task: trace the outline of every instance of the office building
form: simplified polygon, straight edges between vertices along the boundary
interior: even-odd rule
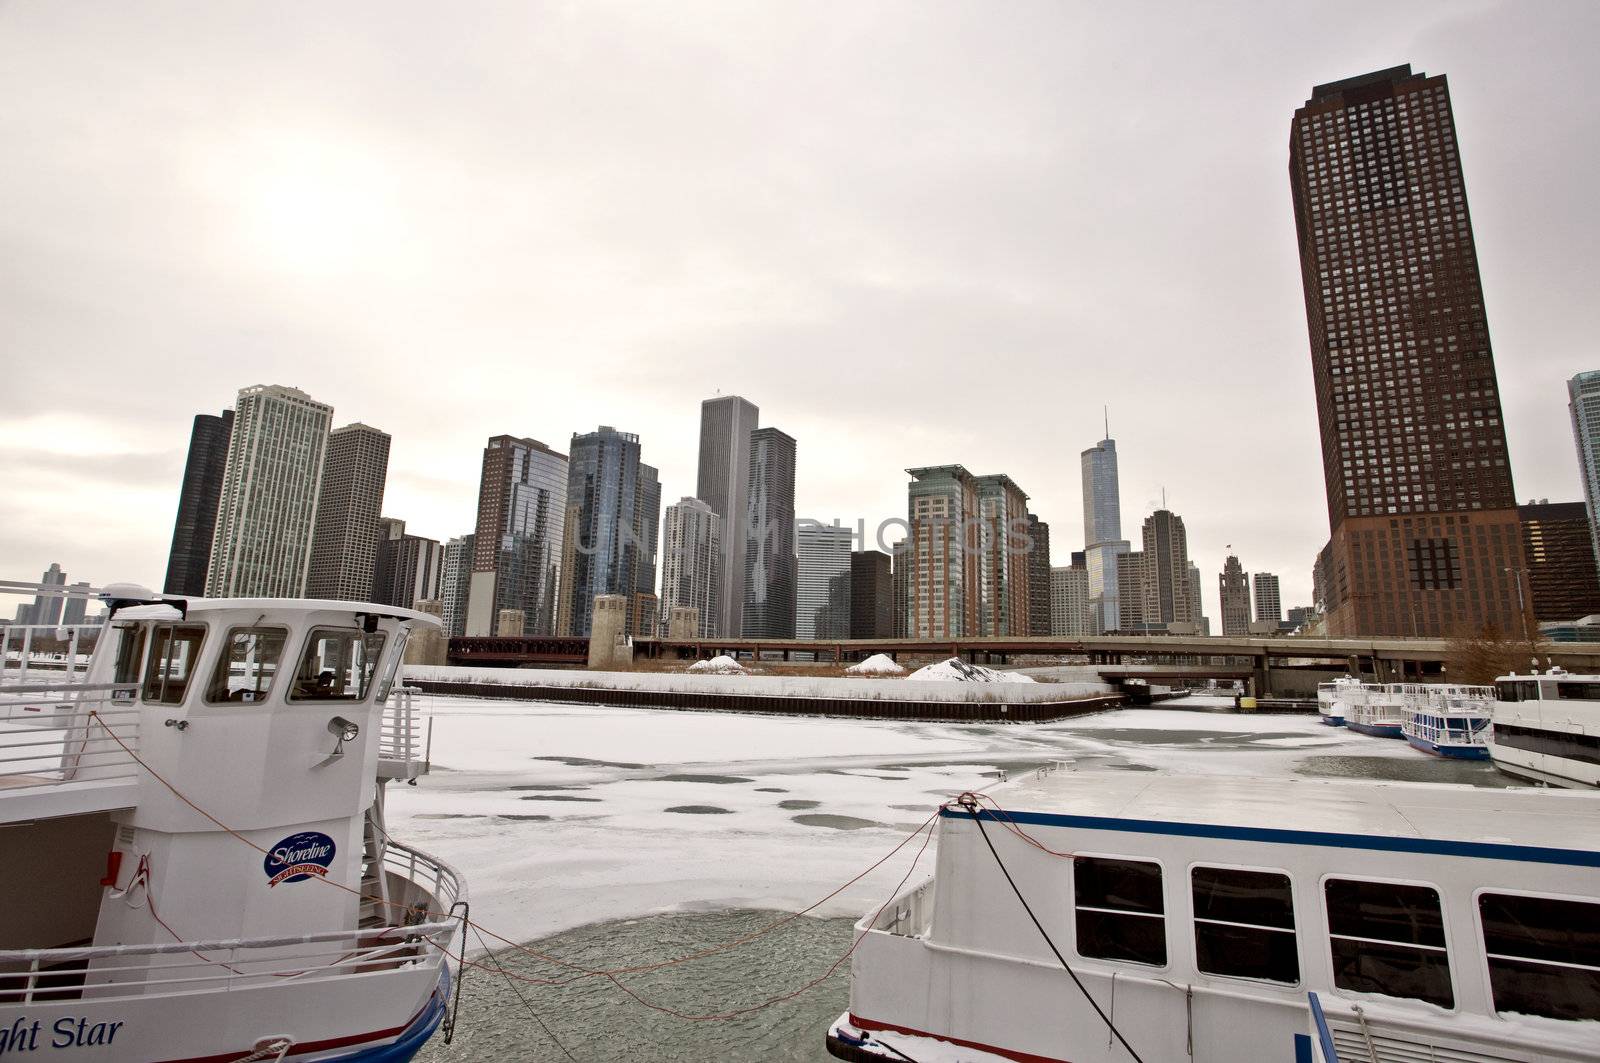
[[[1262,572],[1253,575],[1253,585],[1254,623],[1281,623],[1283,618],[1279,580],[1275,574]]]
[[[1191,606],[1193,613],[1192,621],[1196,624],[1199,635],[1209,636],[1210,632],[1209,621],[1204,612],[1203,580],[1198,565],[1191,561],[1189,567],[1189,579]]]
[[[1118,556],[1116,588],[1119,613],[1119,626],[1116,630],[1123,633],[1144,633],[1151,625],[1160,626],[1159,620],[1148,620],[1145,611],[1146,554],[1142,551],[1132,551]]]
[[[515,613],[523,635],[554,635],[567,507],[568,458],[536,440],[503,435],[490,438],[483,453],[466,631],[470,637],[499,634],[501,612]]]
[[[1030,550],[1029,555],[1029,622],[1027,634],[1036,637],[1049,637],[1054,629],[1052,618],[1050,525],[1033,514],[1028,513]]]
[[[687,607],[696,611],[697,637],[719,636],[718,628],[723,556],[722,541],[722,518],[702,500],[686,497],[666,508],[662,546],[662,571],[660,615],[670,621],[675,609]]]
[[[225,473],[234,412],[228,408],[219,415],[197,414],[193,422],[164,585],[164,593],[196,597],[204,595],[219,502]]]
[[[1569,409],[1578,457],[1593,553],[1600,559],[1600,371],[1588,371],[1576,375],[1568,381]]]
[[[1586,503],[1552,503],[1543,501],[1518,506],[1526,570],[1522,601],[1539,624],[1569,622],[1600,613],[1600,582],[1590,536],[1590,527]]]
[[[1092,620],[1096,633],[1118,630],[1121,625],[1118,568],[1119,558],[1130,551],[1130,543],[1121,538],[1119,477],[1116,446],[1107,429],[1106,438],[1081,453],[1081,465],[1085,539],[1085,565],[1088,578]]]
[[[1029,552],[1027,494],[1004,473],[973,477],[977,491],[980,525],[978,530],[980,585],[979,634],[993,636],[1015,635],[1026,636],[1029,630],[1031,556]]]
[[[908,487],[908,521],[910,528],[907,637],[923,639],[972,636],[978,632],[981,600],[978,497],[975,478],[961,465],[907,469],[913,480]]]
[[[1083,551],[1073,551],[1070,566],[1052,567],[1050,574],[1052,636],[1058,638],[1083,638],[1097,633],[1092,630],[1086,565]]]
[[[750,476],[751,433],[759,426],[759,409],[739,396],[721,396],[702,401],[696,497],[705,502],[722,518],[723,554],[721,597],[718,613],[718,631],[729,635],[743,631],[744,585],[747,511]]]
[[[386,432],[355,422],[330,432],[313,539],[307,594],[308,598],[365,601],[373,600],[379,533],[378,524],[385,490],[391,438]]]
[[[603,426],[593,433],[576,434],[571,438],[567,491],[567,516],[561,581],[559,633],[583,637],[590,635],[594,599],[602,594],[622,596],[625,631],[636,631],[635,613],[639,594],[653,594],[659,513],[660,493],[658,471],[642,462],[639,436]]]
[[[798,527],[798,575],[796,637],[800,639],[840,639],[849,637],[850,612],[852,529],[834,525],[823,525],[809,521],[800,521]]]
[[[892,635],[896,638],[907,638],[909,618],[910,588],[913,565],[910,540],[902,538],[891,546],[892,570]]]
[[[1224,637],[1248,636],[1252,620],[1250,579],[1237,557],[1231,555],[1226,558],[1224,568],[1219,577],[1219,589],[1221,616],[1221,632]]]
[[[67,596],[64,600],[61,622],[64,626],[75,626],[85,623],[90,587],[87,582],[77,582],[67,588]]]
[[[372,596],[373,602],[404,608],[415,608],[418,601],[430,601],[439,599],[443,550],[439,541],[407,533],[405,521],[392,518],[379,518],[380,540],[377,544]]]
[[[1142,532],[1142,622],[1148,628],[1164,629],[1172,625],[1187,625],[1194,622],[1196,611],[1192,602],[1186,532],[1183,519],[1165,508],[1156,511],[1144,521]]]
[[[857,639],[893,637],[893,582],[891,557],[878,550],[852,552],[850,556],[850,610],[849,637]]]
[[[275,384],[242,388],[237,398],[206,583],[206,597],[305,597],[313,536],[333,409],[296,389]]]
[[[17,625],[59,626],[62,622],[64,606],[62,595],[53,593],[39,593],[31,605],[22,604],[17,607],[15,621]],[[39,583],[48,586],[65,586],[66,576],[59,563],[53,563],[42,574]]]
[[[1440,635],[1494,626],[1507,631],[1517,621],[1515,572],[1523,567],[1521,539],[1481,283],[1447,83],[1400,66],[1316,87],[1292,119],[1290,173],[1317,401],[1331,535],[1327,629],[1333,636]]]
[[[796,633],[798,563],[795,541],[795,508],[796,441],[778,428],[758,428],[750,433],[744,560],[742,584],[742,635],[757,638],[794,638]]]
[[[469,603],[475,534],[470,533],[447,541],[443,547],[440,580],[441,619],[446,637],[462,637],[465,633]]]

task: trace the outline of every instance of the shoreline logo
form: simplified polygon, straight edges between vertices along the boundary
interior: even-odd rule
[[[326,834],[312,831],[298,833],[285,838],[270,848],[263,864],[270,889],[282,882],[298,882],[317,876],[326,876],[336,851],[334,840]]]

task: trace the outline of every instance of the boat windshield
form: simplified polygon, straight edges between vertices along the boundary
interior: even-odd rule
[[[314,629],[309,637],[290,694],[290,701],[357,701],[366,699],[376,666],[382,654],[385,638],[382,633],[364,634],[359,630],[339,629]]]

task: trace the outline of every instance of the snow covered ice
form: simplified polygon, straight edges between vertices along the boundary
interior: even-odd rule
[[[1370,762],[1430,778],[1466,778],[1439,772],[1470,770],[1419,755],[1405,744],[1324,728],[1313,716],[1250,716],[1172,709],[1117,710],[1050,724],[920,723],[616,708],[423,696],[418,701],[432,716],[432,772],[415,787],[391,787],[387,810],[393,832],[463,869],[471,883],[474,919],[513,940],[528,940],[589,923],[666,912],[743,908],[801,910],[863,870],[935,812],[940,802],[968,789],[992,786],[1000,768],[1017,771],[1064,759],[1080,770],[1119,769],[1235,774],[1290,774],[1316,757],[1358,764],[1357,774],[1370,774]],[[819,909],[818,915],[856,917],[882,901],[905,870],[908,850]]]

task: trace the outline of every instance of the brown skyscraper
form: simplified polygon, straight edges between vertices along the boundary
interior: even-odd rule
[[[1311,99],[1294,114],[1290,142],[1290,171],[1315,380],[1331,531],[1326,593],[1330,635],[1449,635],[1492,623],[1509,632],[1517,623],[1515,572],[1523,566],[1520,533],[1488,331],[1446,80],[1399,67],[1315,87]]]

